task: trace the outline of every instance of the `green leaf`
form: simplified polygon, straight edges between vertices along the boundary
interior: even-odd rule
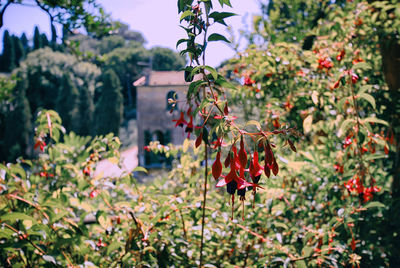
[[[199,70],[203,68],[203,66],[197,66],[193,68],[190,75],[191,75],[193,78],[195,74],[199,73]]]
[[[358,92],[358,94],[360,94],[368,91],[372,89],[372,85],[363,85]]]
[[[9,221],[13,222],[17,220],[29,220],[35,223],[36,223],[36,220],[34,218],[23,213],[17,212],[13,212],[15,213],[10,213],[1,217],[0,218],[1,221]]]
[[[205,69],[210,72],[214,79],[215,80],[219,79],[218,78],[218,74],[217,72],[213,67],[209,66],[204,66]]]
[[[370,202],[366,205],[363,207],[366,209],[377,207],[380,208],[378,207],[382,208],[386,208],[386,206],[380,202],[376,201],[372,201],[374,202]]]
[[[132,171],[135,172],[143,172],[147,174],[148,173],[147,169],[143,168],[145,167],[138,166]]]
[[[15,232],[9,229],[0,229],[0,238],[11,238],[14,233]]]
[[[375,111],[376,108],[376,104],[375,100],[373,96],[367,93],[361,93],[357,95],[359,96],[359,97],[368,101],[372,106]]]
[[[225,24],[224,19],[232,16],[236,16],[237,14],[229,12],[213,12],[208,16],[213,19],[214,19],[214,21],[222,24],[226,26],[226,22]]]
[[[187,99],[191,99],[192,96],[202,84],[206,84],[206,82],[202,80],[198,80],[193,82],[192,82],[189,87],[187,94]]]
[[[230,41],[225,37],[224,36],[217,33],[212,33],[214,34],[211,34],[208,38],[209,43],[211,41],[226,41],[224,42],[230,43]]]
[[[258,121],[252,120],[246,122],[246,126],[249,125],[255,125],[259,131],[260,129],[261,131],[261,125]]]
[[[302,256],[307,257],[311,256],[312,252],[313,254],[314,249],[312,247],[306,246],[302,249]]]
[[[275,222],[273,223],[275,227],[279,227],[284,229],[287,230],[289,229],[287,225],[281,222]]]
[[[195,16],[193,12],[189,10],[187,10],[184,12],[183,13],[180,18],[180,22],[181,21],[187,17],[193,16],[193,17]]]
[[[363,119],[362,122],[373,123],[383,124],[383,125],[387,126],[389,125],[386,121],[373,117],[370,117]]]
[[[219,2],[222,8],[224,4],[230,7],[232,7],[231,2],[230,4],[230,0],[219,0]]]
[[[371,69],[371,66],[368,64],[364,62],[358,62],[360,63],[355,63],[357,64],[353,65],[353,69],[356,70],[358,69],[367,70]]]
[[[218,85],[223,88],[227,88],[231,89],[236,90],[236,89],[235,85],[234,85],[226,80],[223,76],[219,75],[218,74],[218,78],[215,82],[216,85]]]
[[[107,255],[108,255],[115,250],[118,249],[122,248],[123,244],[123,243],[116,241],[112,242],[107,248]]]
[[[338,137],[342,137],[344,133],[345,134],[346,133],[348,128],[351,123],[355,123],[355,120],[353,119],[347,119],[343,121],[338,131],[337,135]]]
[[[297,268],[307,268],[307,266],[304,260],[299,260],[295,262]]]
[[[176,48],[182,43],[190,41],[189,39],[181,39],[177,41]]]

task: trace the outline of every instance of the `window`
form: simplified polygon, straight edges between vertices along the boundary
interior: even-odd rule
[[[166,100],[166,108],[168,111],[172,109],[172,108],[177,109],[178,109],[178,104],[176,103],[170,103],[169,99],[174,100],[178,100],[178,94],[174,91],[170,91],[167,93]]]

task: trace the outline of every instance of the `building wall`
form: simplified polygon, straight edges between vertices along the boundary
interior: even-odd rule
[[[171,114],[169,110],[167,110],[167,96],[168,92],[173,91],[177,92],[178,100],[185,100],[186,94],[188,87],[184,85],[179,85],[177,86],[171,85],[165,86],[137,86],[137,114],[138,136],[138,156],[140,165],[144,165],[144,156],[145,152],[143,148],[145,145],[145,132],[147,131],[153,135],[159,130],[163,133],[170,132],[170,142],[174,144],[181,144],[186,136],[183,129],[179,127],[175,128],[175,122],[171,121],[178,118],[180,114],[177,109]],[[178,104],[178,108],[180,108],[184,102]]]

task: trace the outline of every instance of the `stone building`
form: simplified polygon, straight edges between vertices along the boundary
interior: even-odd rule
[[[152,71],[134,82],[137,89],[137,116],[138,138],[138,153],[139,165],[149,168],[165,166],[170,164],[169,160],[162,156],[158,156],[144,150],[144,146],[148,145],[152,141],[160,140],[160,143],[165,145],[169,143],[181,145],[186,136],[182,128],[175,128],[175,124],[172,120],[179,117],[180,102],[173,113],[170,113],[171,106],[168,102],[168,98],[174,98],[180,100],[185,100],[186,94],[189,84],[184,81],[184,71]]]

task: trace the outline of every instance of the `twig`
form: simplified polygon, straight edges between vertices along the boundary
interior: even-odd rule
[[[179,212],[181,218],[182,226],[184,234],[184,237],[187,241],[187,233],[185,225],[185,223],[180,207],[179,210],[178,208]]]
[[[202,221],[201,235],[200,254],[200,258],[199,267],[201,268],[203,263],[203,254],[204,236],[205,216],[206,205],[207,189],[207,185],[208,165],[208,154],[207,145],[205,142],[205,170],[204,175],[205,179],[204,183],[203,202]]]

